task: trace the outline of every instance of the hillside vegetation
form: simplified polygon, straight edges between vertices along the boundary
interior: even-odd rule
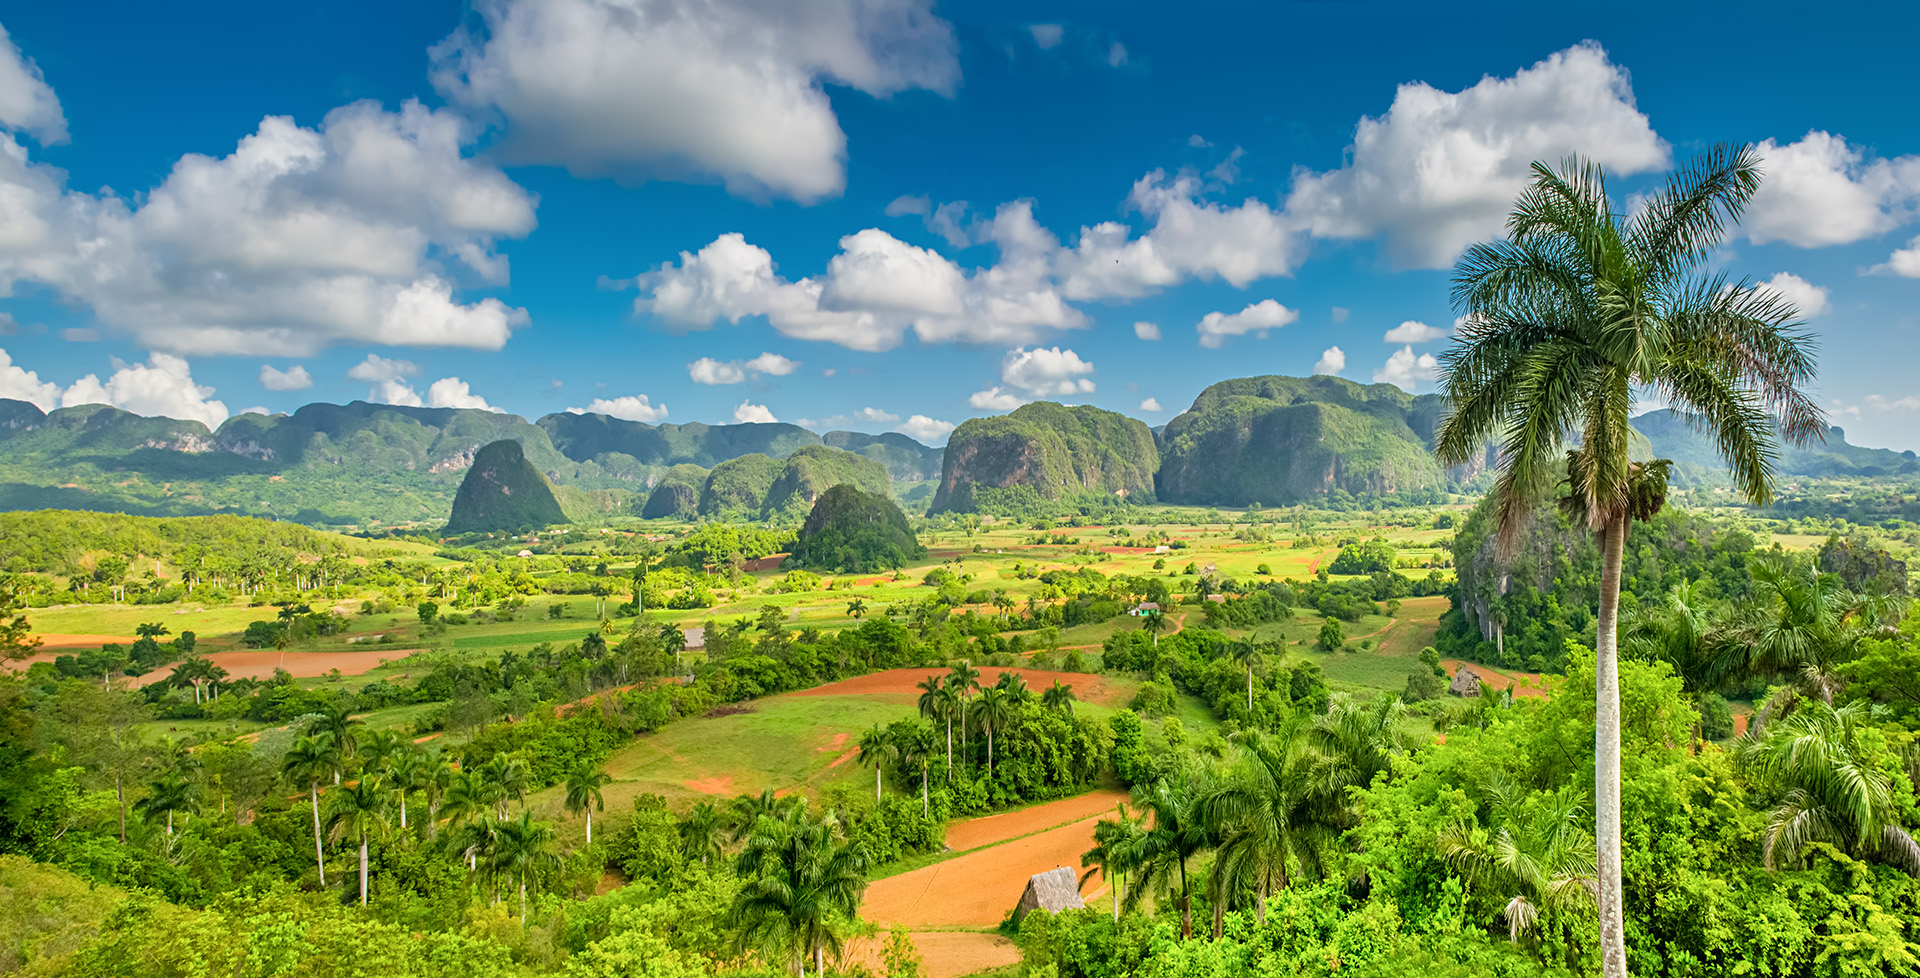
[[[519,442],[504,439],[486,445],[477,452],[456,495],[447,529],[448,533],[511,531],[569,522],[556,498],[551,484],[526,458]]]
[[[1022,406],[1006,416],[968,420],[953,432],[946,450],[941,479],[930,508],[930,513],[986,511],[1027,498],[1055,500],[1089,497],[1152,500],[1154,475],[1160,461],[1152,432],[1138,420],[1090,406],[1066,406],[1050,402],[1036,402]]]

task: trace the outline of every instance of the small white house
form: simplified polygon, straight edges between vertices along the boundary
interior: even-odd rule
[[[1151,602],[1144,602],[1129,611],[1129,615],[1137,617],[1141,617],[1150,612],[1157,612],[1162,610],[1157,603]]]

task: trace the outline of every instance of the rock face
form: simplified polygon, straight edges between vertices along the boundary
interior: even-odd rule
[[[652,488],[639,515],[646,519],[685,518],[697,515],[700,499],[709,474],[707,470],[693,464],[683,464],[670,467]]]
[[[940,478],[943,454],[941,449],[927,446],[906,435],[896,432],[869,434],[846,431],[831,431],[822,436],[826,445],[865,456],[883,465],[892,480],[903,482],[931,481]]]
[[[1290,504],[1313,499],[1334,490],[1382,493],[1443,487],[1448,478],[1431,454],[1432,437],[1443,408],[1438,395],[1411,395],[1390,384],[1361,385],[1329,375],[1304,378],[1270,376],[1224,381],[1205,390],[1188,410],[1168,424],[1161,437],[1162,464],[1157,481],[1159,499],[1169,503],[1230,506]]]
[[[1152,432],[1139,420],[1089,406],[1069,407],[1049,402],[1034,402],[1005,416],[967,420],[953,432],[945,453],[941,478],[929,512],[968,512],[985,507],[1016,503],[1023,497],[1054,501],[1084,496],[1119,497],[1151,502],[1154,497],[1154,474],[1160,460]]]
[[[448,533],[511,531],[568,522],[549,482],[527,459],[519,442],[509,439],[488,443],[477,451],[456,494],[447,528]]]

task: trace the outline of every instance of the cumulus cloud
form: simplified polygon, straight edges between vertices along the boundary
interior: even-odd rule
[[[1509,78],[1488,77],[1461,92],[1445,92],[1419,81],[1401,85],[1385,116],[1361,118],[1344,167],[1323,173],[1297,172],[1284,212],[1291,221],[1320,238],[1351,239],[1384,236],[1386,253],[1397,267],[1446,268],[1468,244],[1497,235],[1535,160],[1557,161],[1576,152],[1619,174],[1654,171],[1668,164],[1669,150],[1636,106],[1628,77],[1597,44],[1585,43],[1559,52]]]
[[[1920,236],[1908,242],[1906,247],[1893,252],[1886,263],[1874,267],[1872,271],[1879,273],[1895,274],[1903,277],[1920,278]]]
[[[808,0],[771,4],[742,0],[489,0],[475,5],[484,30],[459,30],[432,50],[432,83],[452,102],[480,116],[505,119],[504,157],[515,163],[562,165],[577,175],[633,179],[719,177],[735,194],[782,196],[805,202],[838,195],[844,188],[846,143],[824,85],[843,85],[880,98],[915,87],[950,95],[960,76],[951,26],[933,14],[931,0]]]
[[[936,252],[903,242],[879,229],[868,229],[840,238],[841,251],[829,261],[825,275],[791,281],[778,274],[771,255],[737,233],[723,234],[696,253],[681,252],[680,259],[640,275],[636,312],[652,315],[668,325],[686,329],[705,329],[722,320],[735,323],[748,316],[764,316],[776,330],[797,338],[830,342],[870,353],[894,348],[911,328],[923,342],[1016,343],[1032,341],[1046,330],[1085,326],[1085,315],[1065,303],[1049,279],[1049,259],[1058,248],[1057,239],[1031,219],[1030,201],[1004,205],[984,227],[985,239],[1000,246],[1000,262],[969,273]]]
[[[1312,373],[1316,375],[1324,374],[1331,375],[1337,375],[1346,368],[1346,356],[1340,347],[1334,346],[1327,349],[1313,366]]]
[[[253,406],[244,409],[238,413],[243,414],[249,414],[266,416],[270,416],[273,412],[264,406]]]
[[[1139,339],[1151,341],[1158,341],[1162,339],[1162,332],[1159,326],[1153,322],[1139,321],[1134,324],[1134,332]]]
[[[0,26],[0,127],[32,134],[43,146],[64,143],[67,138],[66,122],[58,98],[36,64],[24,55],[6,32],[4,26]]]
[[[1086,376],[1094,372],[1094,366],[1089,362],[1082,360],[1074,350],[1055,348],[1016,349],[1008,352],[1001,365],[1000,376],[1002,383],[1024,390],[1033,397],[1068,396],[1095,392],[1095,383]]]
[[[1801,319],[1812,319],[1830,311],[1830,294],[1827,288],[1814,285],[1789,272],[1781,272],[1758,284],[1757,288],[1778,295],[1795,306]]]
[[[1209,348],[1219,348],[1224,344],[1226,337],[1254,333],[1264,338],[1269,330],[1282,327],[1298,319],[1299,313],[1282,305],[1275,300],[1269,299],[1251,304],[1239,312],[1230,314],[1215,311],[1205,315],[1196,327],[1200,345]]]
[[[664,421],[668,415],[668,408],[665,404],[653,405],[646,394],[621,396],[610,399],[594,399],[586,408],[567,408],[568,412],[574,414],[595,413],[630,421],[653,423]]]
[[[1850,243],[1888,231],[1912,216],[1920,202],[1920,156],[1870,160],[1862,148],[1849,145],[1843,137],[1814,129],[1797,142],[1781,145],[1770,139],[1757,145],[1766,175],[1740,223],[1740,231],[1757,244],[1780,240],[1803,248]]]
[[[293,391],[311,388],[313,384],[311,376],[304,366],[296,365],[284,371],[267,364],[262,364],[259,375],[259,383],[265,389],[275,391]]]
[[[417,365],[408,360],[384,358],[370,352],[363,361],[349,368],[346,375],[349,379],[372,382],[395,380],[418,373]]]
[[[925,415],[915,414],[899,425],[895,430],[925,444],[936,446],[944,444],[956,425],[950,422],[931,418]]]
[[[456,276],[504,283],[508,263],[494,251],[498,239],[523,236],[534,227],[534,199],[493,165],[464,156],[469,133],[459,115],[409,102],[396,113],[364,101],[332,110],[317,129],[302,128],[287,117],[269,116],[226,157],[186,154],[159,185],[133,198],[68,192],[61,172],[29,161],[20,144],[0,135],[0,200],[5,200],[7,233],[0,237],[0,290],[21,279],[41,283],[90,308],[102,323],[129,333],[144,347],[174,351],[303,355],[340,342],[499,349],[528,316],[494,298],[464,304],[454,297]]]
[[[503,409],[491,405],[482,397],[472,392],[468,383],[456,377],[447,377],[435,381],[428,388],[427,405],[436,408],[454,408],[477,409],[498,413],[505,413]]]
[[[1117,68],[1125,66],[1129,61],[1129,54],[1126,48],[1122,43],[1115,41],[1109,46],[1107,57],[1107,64],[1111,67]]]
[[[707,385],[723,385],[743,382],[752,374],[776,376],[786,376],[797,370],[802,363],[771,352],[765,352],[749,360],[721,361],[707,356],[688,364],[689,375],[694,382]]]
[[[1141,402],[1138,409],[1143,412],[1154,413],[1162,412],[1164,409],[1156,398],[1148,397]]]
[[[1418,321],[1409,320],[1384,333],[1384,341],[1391,343],[1419,344],[1442,338],[1448,335],[1446,331]]]
[[[1436,357],[1431,354],[1415,354],[1410,344],[1392,354],[1382,368],[1373,372],[1374,383],[1391,383],[1410,393],[1413,392],[1418,381],[1431,381],[1439,377],[1440,365]]]
[[[1081,229],[1074,248],[1060,256],[1057,263],[1063,291],[1069,299],[1081,300],[1140,297],[1190,278],[1221,279],[1241,288],[1262,277],[1290,274],[1305,254],[1299,238],[1280,213],[1251,197],[1234,208],[1201,199],[1204,188],[1199,176],[1187,172],[1171,177],[1157,169],[1135,182],[1126,204],[1153,222],[1150,228],[1137,239],[1123,222],[1106,222]]]
[[[1064,29],[1062,25],[1054,23],[1029,24],[1028,30],[1036,45],[1043,50],[1050,50],[1060,45],[1064,36]]]
[[[969,397],[969,406],[979,410],[1010,411],[1026,403],[1027,400],[998,386],[994,386],[974,393]]]
[[[766,406],[752,404],[744,399],[741,404],[736,407],[733,413],[734,421],[738,423],[776,423],[778,419],[773,414]]]
[[[128,364],[114,360],[116,369],[103,384],[94,373],[84,376],[61,395],[61,406],[71,407],[86,404],[106,404],[135,414],[198,421],[210,428],[217,428],[230,414],[224,403],[210,398],[215,388],[194,384],[187,361],[177,356],[156,352],[150,353],[146,364]]]
[[[6,350],[0,348],[0,397],[33,403],[44,411],[50,411],[60,406],[61,387],[57,384],[41,380],[37,373],[15,365]]]

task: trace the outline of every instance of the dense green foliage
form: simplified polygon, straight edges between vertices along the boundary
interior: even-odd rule
[[[701,491],[697,511],[700,516],[712,518],[738,517],[756,515],[765,503],[769,489],[782,468],[779,463],[763,454],[754,453],[723,461],[713,467]]]
[[[814,504],[794,543],[793,560],[797,565],[856,572],[896,569],[925,553],[901,509],[887,496],[865,492],[853,484],[841,484],[825,490]]]
[[[519,441],[505,439],[485,445],[476,453],[456,494],[446,532],[453,534],[536,529],[568,522],[549,482],[526,458]]]
[[[906,435],[896,432],[889,432],[876,435],[845,431],[831,431],[821,437],[827,446],[860,454],[883,465],[891,479],[898,482],[916,482],[936,480],[940,476],[943,453],[942,449],[927,446]]]
[[[653,486],[639,515],[646,519],[687,518],[697,515],[700,499],[709,474],[707,470],[692,464],[676,464],[664,472]]]
[[[966,420],[951,434],[945,453],[940,484],[931,503],[930,513],[982,511],[980,490],[1023,488],[1046,500],[1076,499],[1082,496],[1146,500],[1154,499],[1153,477],[1160,463],[1152,432],[1140,421],[1089,406],[1066,407],[1053,402],[1033,402],[1005,416]]]
[[[1428,451],[1442,403],[1436,395],[1411,395],[1390,384],[1363,385],[1325,375],[1306,378],[1271,376],[1222,381],[1209,387],[1161,433],[1162,463],[1157,481],[1161,500],[1202,505],[1290,504],[1320,497],[1335,489],[1351,493],[1389,493],[1444,488],[1449,482]]]

